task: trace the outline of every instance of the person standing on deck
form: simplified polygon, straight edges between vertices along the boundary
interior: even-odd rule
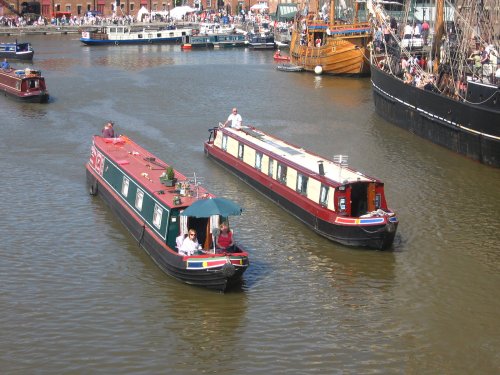
[[[237,108],[233,108],[231,113],[226,121],[223,125],[224,128],[230,121],[231,123],[231,127],[237,129],[241,129],[242,125],[242,118],[240,114],[238,112]]]
[[[115,124],[111,121],[108,121],[106,125],[104,127],[102,131],[102,136],[106,138],[114,138],[114,130],[113,125]]]

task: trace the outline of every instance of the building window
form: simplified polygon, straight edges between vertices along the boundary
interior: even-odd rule
[[[304,195],[307,193],[307,189],[308,177],[300,173],[298,173],[297,176],[297,184],[296,189],[299,193]]]
[[[161,207],[156,204],[155,204],[153,216],[153,222],[154,226],[160,229],[161,225],[162,215],[163,211]]]
[[[227,147],[228,137],[227,135],[223,135],[222,140],[222,150],[227,151]]]
[[[138,189],[137,191],[135,203],[135,207],[140,211],[142,210],[143,202],[144,193],[143,191]]]
[[[287,167],[284,165],[280,163],[278,163],[277,166],[277,179],[280,183],[285,184],[286,184]]]
[[[67,5],[65,6],[66,12],[71,12],[71,5]]]
[[[274,160],[273,159],[269,159],[268,172],[268,176],[273,177],[273,173],[274,171],[273,172],[274,166],[273,168],[274,162]]]
[[[134,4],[130,4],[130,11],[133,11],[134,9]]]
[[[255,157],[255,168],[260,171],[262,166],[262,158],[263,154],[260,152],[256,152]]]
[[[122,183],[122,187],[121,192],[124,197],[126,197],[128,196],[129,186],[129,180],[128,178],[124,176],[123,179]]]
[[[243,159],[244,153],[244,144],[240,143],[239,142],[238,149],[238,157],[241,161]]]
[[[319,202],[322,206],[326,207],[328,203],[328,199],[329,187],[324,185],[321,185],[320,195]]]

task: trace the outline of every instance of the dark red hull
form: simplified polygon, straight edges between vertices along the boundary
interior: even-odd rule
[[[4,95],[22,102],[39,103],[47,103],[49,100],[49,94],[45,84],[45,80],[39,71],[34,71],[16,70],[12,68],[5,70],[0,70],[0,90]]]

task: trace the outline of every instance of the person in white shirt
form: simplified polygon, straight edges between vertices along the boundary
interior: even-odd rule
[[[193,255],[199,250],[203,249],[202,248],[198,242],[196,235],[196,231],[192,229],[190,229],[188,233],[188,236],[183,240],[182,244],[179,249],[179,254],[184,255],[189,255],[187,256]]]
[[[224,128],[230,121],[231,123],[231,127],[237,129],[241,129],[242,125],[242,118],[240,114],[238,112],[237,108],[233,108],[231,113],[226,121],[223,125]]]

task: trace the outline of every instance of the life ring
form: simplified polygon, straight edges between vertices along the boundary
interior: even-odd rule
[[[113,43],[117,46],[120,44],[118,43],[120,42],[116,41]]]
[[[92,196],[96,196],[98,192],[98,183],[96,179],[95,181],[90,184],[89,187],[89,194]]]

